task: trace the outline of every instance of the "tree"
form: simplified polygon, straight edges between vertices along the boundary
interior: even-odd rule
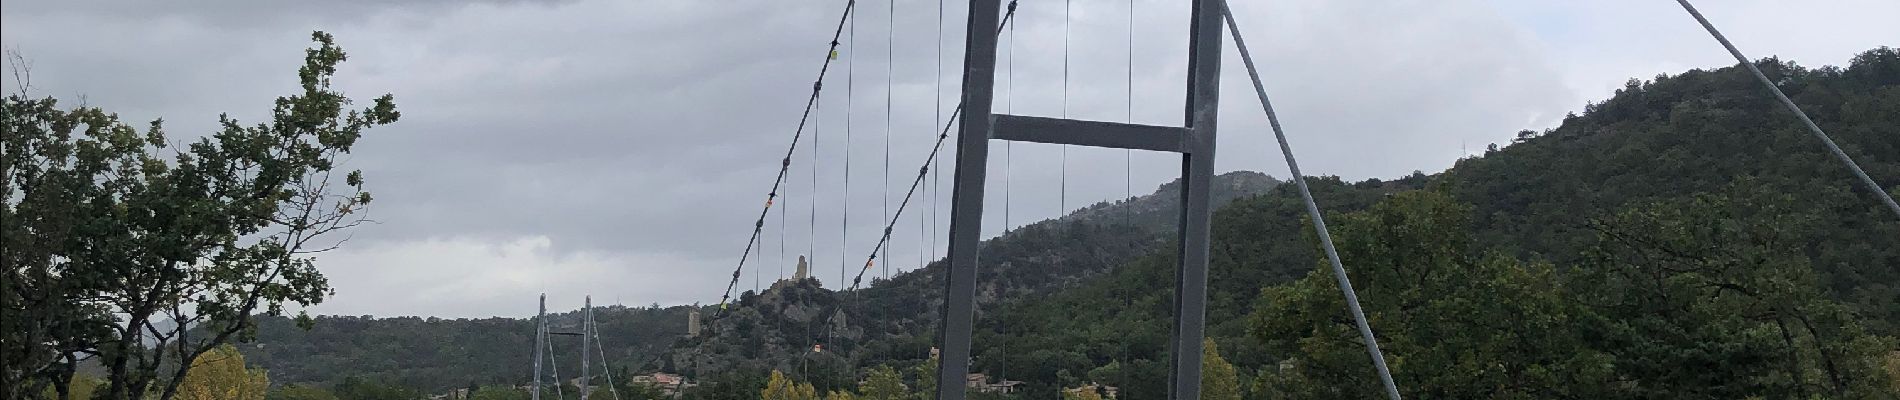
[[[1239,400],[1241,396],[1238,377],[1235,367],[1221,356],[1217,344],[1210,338],[1206,338],[1203,344],[1203,355],[1200,398],[1204,400]]]
[[[1578,300],[1601,318],[1581,328],[1603,341],[1595,345],[1618,359],[1638,361],[1613,363],[1629,395],[1644,397],[1882,398],[1891,395],[1889,383],[1880,378],[1883,359],[1895,346],[1894,339],[1867,334],[1851,310],[1823,293],[1810,259],[1794,238],[1822,229],[1813,208],[1794,201],[1791,196],[1760,186],[1754,179],[1741,179],[1723,190],[1680,199],[1640,203],[1621,212],[1592,222],[1589,228],[1598,234],[1571,286],[1578,287]]]
[[[260,400],[265,398],[269,387],[269,381],[266,371],[259,369],[247,369],[243,356],[232,346],[226,343],[197,358],[186,374],[184,380],[178,387],[177,398],[183,400]]]
[[[0,155],[0,255],[6,267],[0,285],[0,331],[0,375],[0,398],[22,398],[43,388],[69,397],[79,362],[95,355],[100,344],[112,340],[117,321],[103,304],[83,301],[102,289],[97,279],[77,279],[89,273],[75,257],[75,248],[91,235],[92,219],[118,210],[111,199],[121,195],[119,188],[137,185],[136,172],[149,160],[141,157],[112,158],[110,154],[138,147],[152,138],[118,122],[117,117],[95,108],[59,109],[55,99],[27,99],[24,93],[9,95],[0,104],[0,140],[5,142]]]
[[[776,370],[772,370],[766,386],[761,392],[760,398],[764,400],[817,400],[816,390],[808,383],[798,383]]]
[[[320,388],[295,384],[291,384],[282,386],[270,391],[265,398],[268,400],[339,400],[335,394]]]
[[[97,388],[103,383],[100,379],[86,375],[76,375],[65,387],[68,392],[63,395],[57,391],[61,388],[57,387],[47,387],[42,391],[41,398],[52,399],[76,399],[83,400],[93,398]],[[1895,376],[1900,379],[1900,374]]]
[[[882,365],[871,370],[865,382],[861,384],[858,390],[866,400],[901,400],[909,395],[902,381],[902,376],[894,369],[887,365]]]
[[[918,389],[915,396],[916,400],[932,400],[936,398],[938,358],[934,356],[924,362],[920,363],[914,367],[913,372],[917,378],[916,379]]]
[[[532,398],[526,391],[503,386],[493,386],[480,388],[472,392],[470,396],[470,400],[524,400]],[[635,397],[632,399],[646,400],[645,398]]]
[[[824,398],[824,400],[853,400],[857,398],[852,393],[845,391],[830,391]]]
[[[334,390],[337,398],[341,400],[418,400],[425,397],[421,392],[403,387],[356,377],[348,377],[337,385]]]
[[[619,391],[622,395],[624,399],[639,400],[654,400],[662,398],[664,394],[661,389],[652,384],[627,381],[621,381],[616,383],[620,386]]]
[[[792,396],[787,398],[787,400],[815,400],[819,399],[815,389],[810,383],[801,383],[796,386],[792,392]]]
[[[1885,360],[1885,371],[1889,381],[1890,388],[1895,392],[1900,393],[1900,349],[1890,353]]]
[[[792,393],[795,389],[796,383],[791,380],[778,370],[773,370],[769,377],[767,385],[761,392],[761,398],[765,400],[782,400],[792,398]]]
[[[1062,397],[1063,400],[1103,400],[1102,396],[1093,386],[1086,386],[1080,388],[1063,390]]]
[[[1123,385],[1123,367],[1120,360],[1114,360],[1109,363],[1091,370],[1087,374],[1088,379],[1094,382],[1116,386]]]
[[[1339,254],[1359,294],[1367,318],[1374,329],[1401,390],[1413,397],[1474,398],[1596,397],[1567,390],[1611,386],[1594,367],[1605,360],[1576,344],[1572,316],[1559,296],[1563,287],[1554,284],[1549,266],[1476,251],[1468,233],[1468,208],[1437,192],[1415,191],[1397,194],[1365,211],[1333,217]],[[1280,366],[1266,371],[1256,385],[1262,397],[1307,398],[1376,398],[1384,395],[1329,267],[1319,260],[1319,267],[1299,281],[1261,291],[1248,331],[1269,353],[1287,355]]]
[[[6,292],[0,298],[12,312],[6,313],[7,391],[18,392],[16,376],[42,375],[49,370],[71,377],[75,354],[97,357],[107,373],[106,399],[174,398],[195,360],[223,344],[247,338],[255,315],[282,315],[286,306],[319,304],[331,291],[311,254],[341,245],[338,235],[366,221],[361,212],[371,199],[360,172],[335,169],[365,130],[397,121],[392,96],[378,96],[368,108],[350,110],[351,100],[331,87],[331,79],[346,56],[327,33],[315,32],[298,76],[302,93],[276,99],[269,122],[247,125],[221,115],[221,130],[165,157],[157,153],[168,145],[159,120],[142,132],[119,122],[116,116],[90,106],[61,112],[54,101],[11,96],[4,101],[4,206]],[[18,349],[14,343],[52,343],[50,348]]]

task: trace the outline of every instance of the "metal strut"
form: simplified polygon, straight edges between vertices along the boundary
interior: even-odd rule
[[[1266,93],[1252,58],[1226,0],[1219,0],[1226,23],[1252,82],[1254,88],[1304,203],[1332,268],[1333,274],[1345,298],[1348,308],[1361,335],[1388,398],[1397,400],[1401,398],[1374,334],[1370,328],[1355,291],[1338,255],[1322,215],[1298,166],[1282,127]]]
[[[1780,103],[1797,117],[1817,140],[1818,139],[1836,159],[1845,165],[1858,179],[1865,189],[1869,191],[1897,216],[1900,216],[1900,203],[1876,182],[1841,149],[1830,138],[1813,120],[1783,93],[1775,83],[1771,80],[1751,61],[1738,50],[1736,46],[1723,35],[1687,0],[1676,0],[1680,5],[1703,27],[1743,66],[1749,71],[1778,99]]]
[[[1199,399],[1206,298],[1210,210],[1209,191],[1213,174],[1220,60],[1220,13],[1218,0],[1194,0],[1190,33],[1185,127],[1170,127],[992,114],[998,32],[980,27],[996,26],[1000,0],[972,0],[969,7],[962,103],[953,186],[949,250],[949,270],[946,276],[941,335],[942,353],[936,395],[939,400],[965,400],[965,376],[969,371],[978,249],[989,140],[996,139],[1181,153],[1182,182],[1175,314],[1169,398],[1180,400]]]

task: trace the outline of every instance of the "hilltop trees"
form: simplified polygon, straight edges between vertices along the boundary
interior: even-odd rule
[[[400,115],[389,95],[378,97],[367,107],[350,110],[351,100],[331,88],[331,79],[346,56],[327,33],[316,32],[297,75],[303,92],[275,100],[268,122],[246,125],[222,115],[220,131],[163,155],[169,144],[158,120],[142,131],[120,122],[117,116],[91,106],[61,111],[54,100],[7,96],[0,118],[5,152],[0,157],[0,175],[4,175],[0,228],[4,228],[5,277],[0,299],[6,308],[0,353],[8,360],[1,380],[8,398],[70,381],[80,357],[96,358],[109,377],[101,395],[107,399],[174,398],[196,359],[251,332],[253,315],[281,315],[287,305],[319,304],[331,291],[310,254],[340,245],[339,234],[364,222],[362,211],[371,200],[360,172],[336,169],[366,129],[395,122]]]

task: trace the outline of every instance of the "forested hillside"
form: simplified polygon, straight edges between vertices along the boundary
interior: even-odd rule
[[[318,316],[307,331],[288,318],[260,318],[255,342],[239,345],[249,362],[268,370],[273,384],[304,384],[333,385],[352,377],[434,393],[477,385],[517,385],[532,377],[530,357],[535,329],[531,319],[498,318],[472,319],[447,319],[411,317]],[[660,308],[608,306],[595,308],[596,322],[612,368],[620,369],[651,360],[686,332],[688,305]],[[564,371],[578,371],[578,340],[562,337],[557,339],[556,367]],[[579,331],[580,313],[575,311],[548,314],[555,331]]]
[[[1880,392],[1880,354],[1893,369],[1895,324],[1900,318],[1900,221],[1852,184],[1852,177],[1741,69],[1726,68],[1639,81],[1547,132],[1522,132],[1515,144],[1464,161],[1425,182],[1413,179],[1347,185],[1331,179],[1309,179],[1336,226],[1335,235],[1377,331],[1387,336],[1387,355],[1407,392],[1458,398],[1517,394],[1532,397],[1796,397],[1822,392],[1850,399]],[[1378,396],[1365,353],[1351,329],[1329,272],[1319,272],[1314,242],[1292,191],[1278,190],[1216,213],[1208,329],[1251,384],[1249,397],[1362,398]],[[1167,326],[1171,260],[1158,253],[1056,298],[1012,304],[979,345],[989,348],[978,364],[986,371],[1011,370],[1011,378],[1064,386],[1090,380],[1120,385],[1134,398],[1161,397]],[[1878,182],[1900,183],[1900,56],[1890,48],[1862,53],[1848,68],[1807,69],[1770,60],[1761,64]],[[1430,195],[1380,205],[1386,209],[1357,214],[1396,190],[1419,188]],[[1587,391],[1596,386],[1628,389]]]
[[[1542,133],[1520,132],[1520,143],[1479,158],[1464,160],[1437,181],[1459,200],[1472,205],[1478,235],[1486,245],[1526,256],[1561,262],[1578,258],[1589,234],[1580,231],[1589,220],[1631,205],[1721,191],[1740,185],[1781,196],[1800,213],[1799,250],[1820,272],[1825,289],[1867,315],[1879,332],[1900,334],[1900,252],[1900,222],[1855,182],[1854,177],[1744,70],[1727,68],[1714,71],[1695,70],[1645,81],[1632,80],[1611,99],[1591,105],[1556,128]],[[1900,190],[1900,53],[1885,47],[1856,56],[1850,66],[1810,69],[1772,60],[1758,64],[1806,112],[1889,193]]]

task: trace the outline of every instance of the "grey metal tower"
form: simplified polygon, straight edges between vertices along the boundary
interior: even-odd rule
[[[589,357],[588,350],[591,343],[591,338],[593,330],[593,315],[591,305],[591,295],[584,297],[583,321],[581,331],[581,343],[580,374],[578,382],[581,400],[589,399],[590,390]]]
[[[1181,188],[1175,324],[1171,346],[1173,354],[1169,399],[1198,400],[1206,301],[1210,212],[1209,192],[1213,171],[1221,50],[1222,13],[1220,0],[1193,0],[1190,28],[1185,128],[998,114],[992,114],[1000,0],[972,0],[969,7],[962,89],[963,102],[955,166],[949,248],[950,269],[946,278],[941,340],[943,346],[936,395],[939,400],[963,400],[971,350],[978,250],[989,140],[993,139],[1181,153]]]
[[[535,347],[533,352],[534,366],[533,388],[531,392],[531,400],[541,400],[543,353],[547,346],[548,332],[545,316],[545,293],[540,295],[539,307],[535,321],[536,326],[535,341]]]

